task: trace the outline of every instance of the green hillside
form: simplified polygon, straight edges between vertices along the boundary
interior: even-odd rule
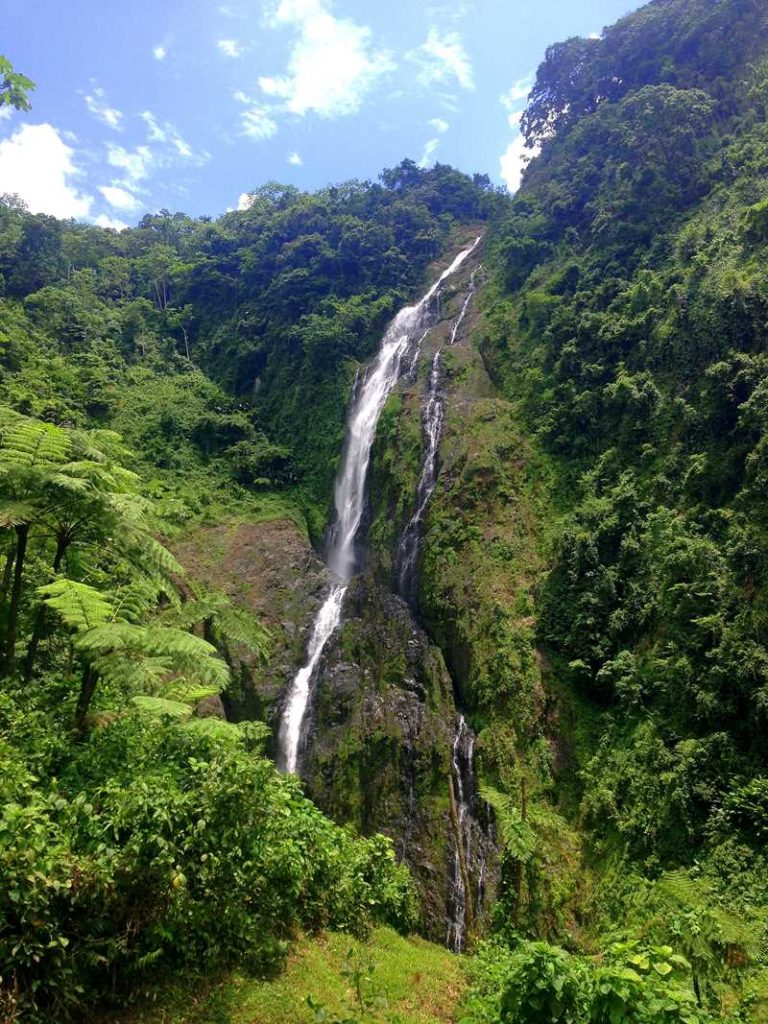
[[[514,197],[440,163],[428,171],[407,160],[372,182],[350,181],[309,194],[275,182],[253,189],[249,207],[213,220],[162,211],[121,232],[30,213],[16,196],[0,200],[0,1021],[20,1022],[428,1024],[708,1024],[768,1020],[768,76],[768,12],[761,0],[654,0],[596,37],[553,44],[539,68],[521,125],[534,156]],[[312,738],[301,780],[277,773],[272,759],[286,684],[305,662],[311,625],[332,575],[320,560],[355,382],[396,311],[415,300],[479,234],[483,240],[443,288],[433,321],[383,409],[373,449],[364,522],[366,552],[312,694]],[[412,515],[425,449],[425,404],[437,364],[442,414],[434,490],[425,509],[415,595],[408,605],[394,594],[399,541]],[[474,730],[469,758],[476,820],[464,851],[453,775],[459,712]],[[447,904],[460,871],[468,891],[463,956],[444,950]]]

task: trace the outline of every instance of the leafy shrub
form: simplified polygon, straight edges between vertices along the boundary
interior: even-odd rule
[[[296,781],[278,776],[272,764],[248,749],[248,739],[223,744],[220,737],[132,713],[90,733],[60,778],[41,783],[27,768],[24,753],[10,744],[7,728],[13,717],[7,710],[1,727],[0,768],[5,798],[0,816],[0,961],[3,965],[0,989],[21,1020],[60,1021],[81,1019],[85,1007],[96,1002],[118,1003],[150,990],[164,971],[219,968],[235,960],[260,971],[278,962],[296,929],[331,926],[364,934],[374,920],[406,928],[414,922],[414,902],[406,869],[396,866],[390,842],[381,836],[359,841],[326,819],[301,793]]]

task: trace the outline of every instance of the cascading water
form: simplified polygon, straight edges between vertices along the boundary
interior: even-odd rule
[[[400,539],[395,557],[395,576],[397,592],[413,607],[416,602],[416,571],[424,517],[437,481],[437,463],[444,418],[444,409],[440,389],[441,377],[440,368],[441,350],[437,349],[433,358],[422,418],[425,446],[421,475],[417,488],[415,510]],[[472,271],[467,294],[452,328],[449,345],[454,345],[476,289],[476,279],[483,266],[478,266]],[[411,369],[412,373],[421,343],[426,334],[419,341]]]
[[[421,474],[416,493],[416,508],[399,541],[395,562],[397,590],[402,597],[413,605],[416,597],[416,571],[423,519],[436,484],[438,451],[442,433],[444,414],[443,402],[440,392],[440,349],[434,355],[428,383],[427,395],[422,420],[426,443]]]
[[[452,818],[454,829],[454,853],[451,868],[451,885],[448,898],[446,945],[458,953],[465,948],[468,928],[481,911],[484,904],[486,856],[491,834],[490,820],[480,822],[474,759],[474,736],[462,714],[458,719],[451,755]],[[422,412],[424,447],[421,473],[416,493],[415,510],[400,538],[395,557],[395,582],[398,593],[415,609],[417,596],[417,564],[426,512],[437,482],[439,449],[444,423],[444,403],[441,391],[441,366],[442,350],[438,349],[433,356]],[[476,266],[471,275],[468,290],[451,331],[449,346],[455,344],[476,290],[476,279],[482,268]],[[473,851],[473,832],[477,836]],[[473,894],[473,879],[477,885]]]
[[[447,278],[457,270],[479,242],[479,237],[472,246],[459,254],[418,304],[403,309],[397,315],[385,334],[376,360],[367,373],[349,415],[342,462],[335,486],[335,518],[329,534],[327,565],[343,580],[349,579],[357,567],[356,543],[365,505],[365,488],[371,451],[381,411],[399,376],[403,357],[427,326],[431,302]]]
[[[472,845],[473,803],[475,794],[474,751],[474,734],[468,729],[464,716],[460,714],[452,748],[451,761],[452,789],[455,812],[454,820],[456,836],[449,902],[448,925],[446,943],[453,951],[460,952],[464,949],[470,913],[469,901],[471,897],[470,867],[472,863]]]
[[[469,289],[462,307],[453,327],[449,344],[453,346],[455,342],[466,315],[473,296],[476,290],[476,278],[478,273],[482,271],[482,264],[473,270],[470,278]]]
[[[281,766],[285,772],[292,774],[297,773],[300,742],[302,734],[301,728],[307,705],[313,673],[328,640],[340,621],[344,595],[346,588],[342,583],[333,586],[328,596],[321,607],[314,623],[308,650],[308,660],[294,679],[281,724],[280,736]]]
[[[326,562],[340,581],[332,587],[319,611],[313,626],[306,663],[293,679],[288,691],[278,734],[278,762],[286,772],[297,773],[305,720],[313,676],[326,644],[340,622],[347,582],[358,568],[357,543],[365,505],[367,473],[378,421],[385,403],[399,377],[404,356],[421,340],[428,329],[432,302],[447,278],[453,275],[480,242],[479,236],[473,245],[459,253],[447,269],[419,302],[400,311],[385,333],[378,355],[354,389],[348,417],[342,460],[335,487],[335,514],[329,531]]]

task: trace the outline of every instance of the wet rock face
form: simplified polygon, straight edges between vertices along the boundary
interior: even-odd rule
[[[307,732],[313,739],[301,765],[309,796],[337,821],[355,825],[362,833],[383,832],[393,837],[398,853],[412,869],[420,893],[425,934],[444,942],[453,844],[448,795],[454,712],[451,682],[440,654],[413,620],[406,604],[367,576],[354,579],[348,590],[343,627],[329,640],[310,701]]]
[[[254,613],[271,631],[271,657],[267,667],[258,663],[244,650],[232,650],[233,681],[223,698],[228,718],[235,720],[261,720],[274,724],[281,710],[280,705],[286,686],[304,659],[310,628],[318,607],[331,583],[332,576],[295,523],[287,518],[257,523],[233,522],[197,529],[175,544],[174,551],[190,577],[227,594],[234,604]]]

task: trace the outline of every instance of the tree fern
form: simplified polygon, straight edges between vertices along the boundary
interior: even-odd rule
[[[57,613],[66,625],[79,633],[91,630],[110,621],[115,613],[114,606],[107,596],[91,586],[65,578],[38,588],[37,592],[42,598],[45,604]]]
[[[523,819],[521,810],[510,795],[502,792],[489,785],[483,785],[480,790],[480,795],[494,809],[499,836],[505,853],[520,863],[529,863],[536,849],[537,838],[536,833],[529,823]]]
[[[191,629],[200,623],[206,623],[215,642],[225,645],[241,645],[264,661],[268,658],[270,636],[268,630],[247,610],[233,606],[226,595],[218,591],[206,589],[196,581],[188,584],[192,596],[176,607],[167,610],[164,614],[165,621],[182,628]]]
[[[14,528],[18,526],[32,523],[40,513],[40,507],[32,502],[28,501],[16,501],[11,500],[0,503],[0,528]]]
[[[66,431],[59,427],[29,418],[22,418],[11,425],[3,434],[0,449],[0,458],[5,465],[32,468],[50,468],[65,463],[71,451],[72,445]]]
[[[137,695],[132,698],[132,704],[141,710],[146,711],[156,716],[168,716],[181,720],[188,718],[191,714],[191,709],[188,704],[175,700],[147,695]]]

